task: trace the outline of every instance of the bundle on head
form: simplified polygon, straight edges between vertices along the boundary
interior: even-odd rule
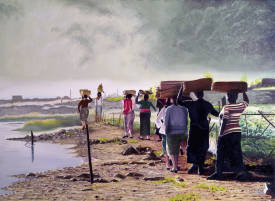
[[[103,89],[103,85],[101,83],[98,87],[97,91],[101,93],[104,92]]]
[[[90,96],[91,95],[91,91],[87,89],[80,89],[80,93],[83,98],[85,96],[83,95]]]
[[[177,94],[178,94],[181,87],[183,83],[183,81],[161,81],[160,86],[159,93],[159,95],[160,93],[159,98],[165,99],[166,98],[171,98],[175,96],[177,96]],[[188,94],[184,94],[185,97]]]
[[[187,94],[193,91],[194,92],[201,92],[207,90],[211,90],[212,80],[211,78],[200,78],[202,79],[198,79],[189,81],[184,81],[184,88],[183,92]]]
[[[134,90],[124,90],[123,93],[125,95],[132,94],[130,95],[135,95],[136,93],[136,91]]]
[[[234,92],[239,93],[248,91],[247,90],[247,84],[246,82],[238,81],[231,81],[225,82],[226,81],[222,82],[214,82],[211,89],[212,91],[223,92]]]

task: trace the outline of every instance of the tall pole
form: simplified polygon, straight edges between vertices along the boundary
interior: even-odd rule
[[[88,124],[86,124],[87,141],[88,155],[89,166],[90,174],[90,182],[92,185],[93,181],[93,175],[92,164],[91,157],[90,148],[89,137],[89,133]]]

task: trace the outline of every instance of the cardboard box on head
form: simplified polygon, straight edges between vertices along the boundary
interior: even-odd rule
[[[182,86],[184,81],[161,81],[160,85],[159,94],[159,98],[163,99],[167,98],[171,98],[177,96],[181,87]],[[189,96],[189,93],[184,93],[183,96],[185,97]]]
[[[236,92],[240,93],[248,91],[247,90],[247,83],[242,81],[227,81],[222,82],[214,82],[212,85],[211,89],[212,91],[223,92]]]

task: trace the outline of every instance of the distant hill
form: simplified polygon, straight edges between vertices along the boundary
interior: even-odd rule
[[[267,89],[269,88],[273,89],[274,88],[275,90],[275,79],[273,78],[264,78],[261,80],[262,81],[258,83],[251,86],[250,87],[249,89],[254,89],[263,88]]]

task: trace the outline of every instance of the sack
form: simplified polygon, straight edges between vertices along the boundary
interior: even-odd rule
[[[202,78],[200,79],[188,81],[184,81],[184,88],[183,92],[188,93],[193,92],[191,91],[195,92],[209,90],[211,90],[212,80],[212,78]]]
[[[238,81],[230,81],[226,82],[214,82],[212,85],[211,91],[212,89],[212,91],[223,92],[246,92],[247,90],[247,84],[246,82]]]

